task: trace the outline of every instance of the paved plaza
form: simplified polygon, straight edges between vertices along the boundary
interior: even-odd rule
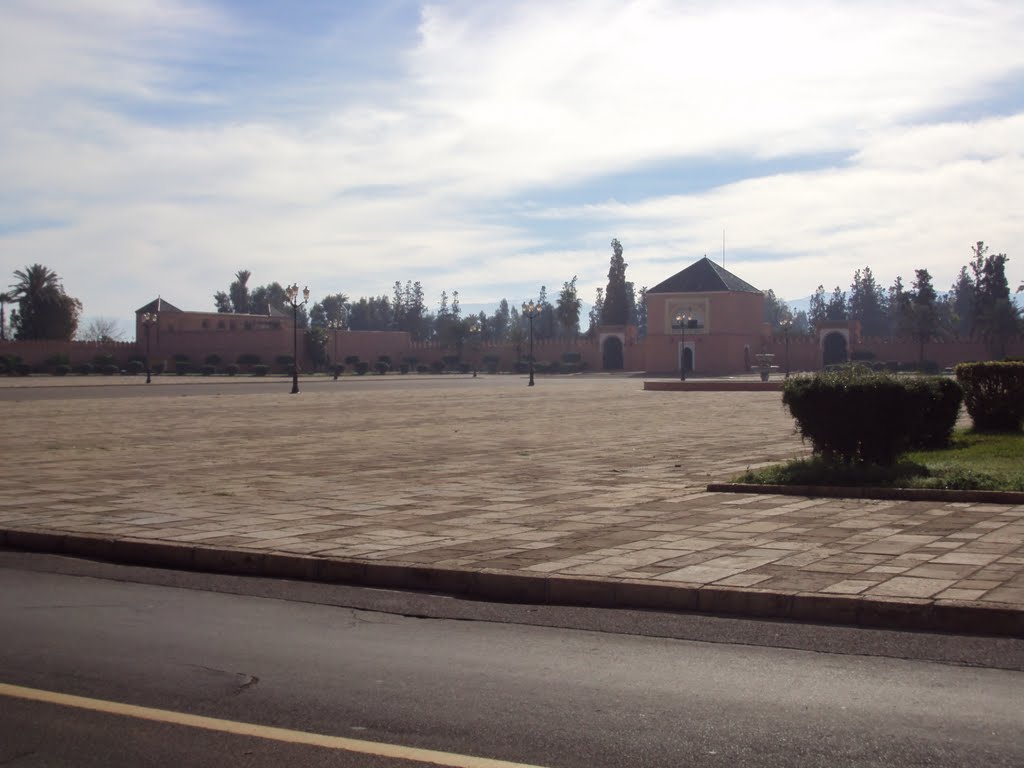
[[[596,375],[541,378],[532,389],[521,376],[394,376],[312,382],[296,397],[281,378],[278,391],[254,390],[249,379],[203,391],[208,382],[180,383],[168,377],[154,383],[146,397],[65,397],[74,381],[63,381],[42,399],[19,399],[20,387],[38,388],[50,380],[5,380],[0,391],[5,436],[0,448],[0,530],[57,532],[354,561],[527,576],[589,578],[597,589],[652,583],[738,595],[738,602],[792,595],[847,597],[846,611],[859,600],[911,609],[955,604],[1024,610],[1024,506],[707,493],[706,484],[730,480],[743,470],[807,453],[777,392],[645,392],[640,377]],[[91,386],[144,387],[128,378]]]

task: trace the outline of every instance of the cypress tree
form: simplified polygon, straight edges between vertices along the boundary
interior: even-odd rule
[[[623,258],[623,247],[617,239],[612,239],[611,246],[613,251],[608,276],[608,281],[601,316],[601,323],[605,325],[626,325],[629,320],[629,306],[625,274],[626,264]]]

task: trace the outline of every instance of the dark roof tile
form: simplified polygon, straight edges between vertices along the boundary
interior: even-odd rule
[[[758,289],[710,260],[706,256],[647,291],[647,295],[659,293],[696,293],[719,292],[746,292],[761,293]]]

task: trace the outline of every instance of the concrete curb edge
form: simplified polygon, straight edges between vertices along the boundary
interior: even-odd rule
[[[823,486],[779,485],[740,483],[712,483],[707,486],[707,492],[790,495],[810,497],[917,501],[934,501],[948,503],[981,503],[1017,505],[1024,504],[1024,492],[975,490],[975,491],[935,489]]]
[[[122,564],[237,575],[289,579],[360,586],[437,592],[486,601],[717,614],[766,619],[782,619],[877,628],[1024,637],[1024,612],[1012,605],[927,599],[871,598],[856,596],[779,592],[755,589],[590,577],[535,576],[506,571],[441,568],[395,562],[364,561],[135,539],[28,529],[0,529],[0,548],[82,557]]]

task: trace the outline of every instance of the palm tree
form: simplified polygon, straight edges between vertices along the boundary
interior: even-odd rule
[[[251,313],[250,296],[247,284],[251,274],[248,270],[239,270],[235,276],[235,281],[229,286],[229,293],[234,312],[237,313]]]
[[[33,339],[42,338],[71,339],[76,329],[81,303],[65,294],[59,277],[55,272],[40,264],[34,264],[23,270],[13,271],[17,281],[13,286],[11,295],[19,304],[17,325],[19,339]]]

